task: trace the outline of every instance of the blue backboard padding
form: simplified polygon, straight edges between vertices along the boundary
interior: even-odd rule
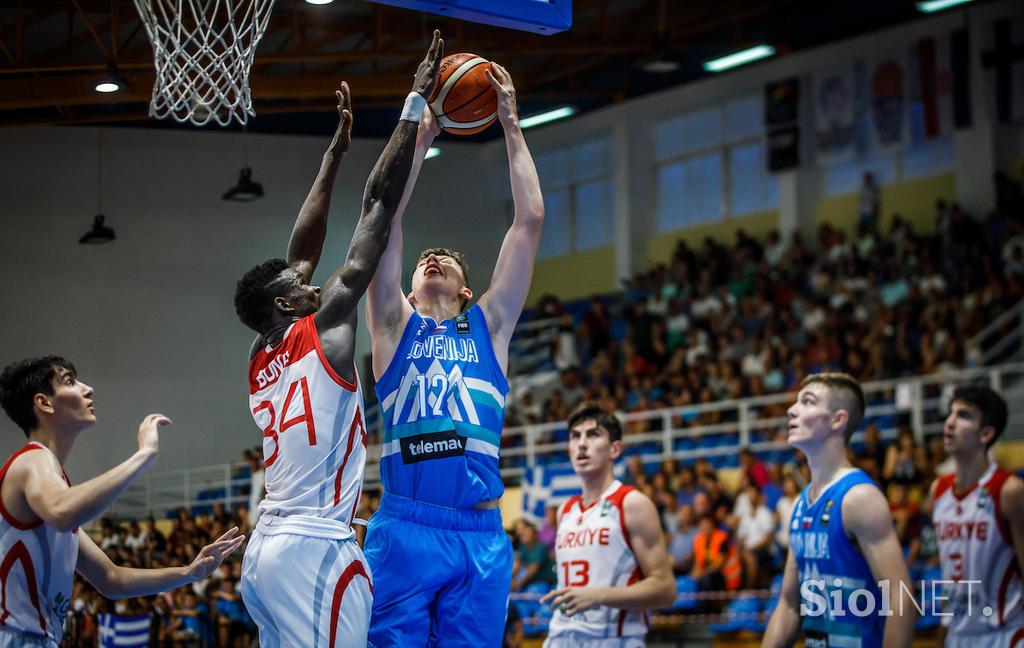
[[[369,0],[377,3],[417,10],[479,23],[549,35],[568,30],[572,25],[572,0],[373,0]]]

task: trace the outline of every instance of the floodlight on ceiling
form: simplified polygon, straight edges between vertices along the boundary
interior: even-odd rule
[[[428,160],[437,157],[441,155],[441,149],[437,147],[429,147],[427,152],[424,157],[424,160]]]
[[[970,2],[973,0],[927,0],[925,1],[917,2],[916,6],[918,10],[924,13],[933,13]]]
[[[760,44],[755,46],[714,59],[707,61],[703,64],[703,70],[710,72],[719,72],[747,64],[759,60],[772,56],[777,52],[773,46],[765,44]]]
[[[95,82],[94,89],[97,92],[107,94],[119,91],[127,86],[127,82],[119,73],[117,66],[112,62],[107,62],[107,73]]]
[[[564,106],[559,108],[530,116],[520,119],[520,128],[526,129],[573,116],[577,111],[575,107],[569,106]]]
[[[105,215],[99,214],[94,217],[92,228],[79,238],[79,243],[85,245],[96,245],[108,243],[116,240],[116,235],[113,229],[105,225]]]
[[[264,196],[262,185],[256,182],[251,179],[252,171],[247,165],[241,169],[238,183],[223,194],[222,199],[228,201],[245,202],[249,202]]]
[[[305,0],[306,4],[317,5],[324,5],[332,3],[335,0]]]

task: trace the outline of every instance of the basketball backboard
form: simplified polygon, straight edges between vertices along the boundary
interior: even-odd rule
[[[572,0],[369,0],[374,2],[452,17],[468,21],[548,35],[564,31],[572,27]]]

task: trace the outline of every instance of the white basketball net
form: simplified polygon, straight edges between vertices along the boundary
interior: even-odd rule
[[[250,115],[255,115],[248,81],[256,48],[267,26],[275,0],[133,0],[154,48],[156,76],[149,115],[161,119],[168,117],[201,126],[214,122],[226,127],[233,119],[244,125]]]

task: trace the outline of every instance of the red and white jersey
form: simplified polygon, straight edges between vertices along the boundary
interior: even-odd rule
[[[933,523],[937,535],[943,580],[956,581],[953,585],[945,585],[944,596],[949,596],[944,612],[952,612],[954,616],[943,616],[942,621],[951,635],[971,635],[990,632],[1003,628],[1024,626],[1024,589],[1010,534],[1000,509],[1001,489],[1011,475],[992,464],[976,485],[965,493],[955,493],[955,473],[940,477],[936,487],[933,502]]]
[[[263,432],[263,445],[266,495],[259,507],[261,531],[265,534],[280,532],[348,540],[354,534],[351,527],[360,498],[366,454],[366,439],[362,398],[357,385],[342,379],[332,368],[324,355],[312,314],[295,322],[276,346],[262,348],[249,363],[250,409],[257,424]]]
[[[597,501],[584,509],[580,496],[574,496],[564,505],[556,536],[556,557],[558,580],[558,588],[573,587],[617,587],[629,585],[641,579],[642,575],[631,547],[629,533],[624,519],[623,502],[626,495],[636,489],[616,480]],[[571,616],[556,610],[550,622],[549,637],[569,636],[582,639],[591,639],[621,637],[643,637],[647,631],[646,613],[602,606]]]
[[[77,528],[71,531],[61,532],[39,519],[32,521],[17,520],[8,511],[0,498],[0,610],[0,629],[20,634],[45,636],[57,643],[61,642],[64,621],[68,610],[79,548]],[[12,456],[0,470],[0,486],[14,460],[24,453],[32,451],[51,452],[38,442],[30,442]],[[70,486],[66,473],[63,480]]]

